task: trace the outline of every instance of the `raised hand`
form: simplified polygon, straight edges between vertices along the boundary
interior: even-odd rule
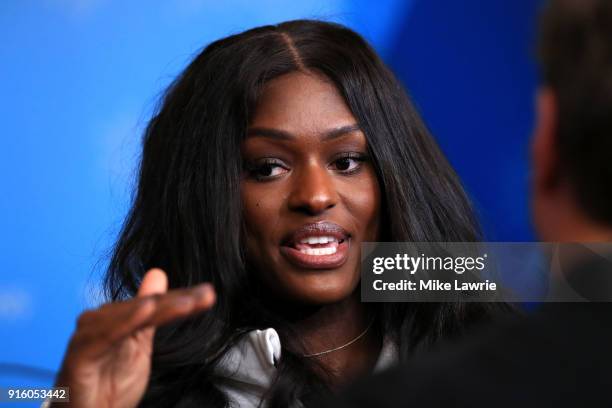
[[[136,297],[126,301],[106,304],[97,309],[84,312],[78,319],[77,326],[68,346],[61,369],[55,385],[70,387],[70,403],[57,403],[51,405],[61,407],[118,407],[125,408],[137,406],[145,391],[148,382],[151,366],[152,347],[155,328],[166,323],[210,309],[215,301],[215,292],[211,284],[202,284],[191,288],[168,291],[167,275],[160,269],[151,269],[145,275]]]

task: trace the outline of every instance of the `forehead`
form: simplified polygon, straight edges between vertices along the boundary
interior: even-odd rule
[[[305,133],[318,133],[334,127],[357,123],[341,95],[333,84],[320,75],[312,73],[293,72],[274,79],[266,84],[260,96],[250,125],[254,127],[262,127],[273,128],[296,134]]]

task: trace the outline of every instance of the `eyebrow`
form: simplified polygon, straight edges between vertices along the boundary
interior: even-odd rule
[[[291,140],[297,137],[292,133],[276,129],[261,127],[252,127],[247,130],[247,136],[255,136],[266,137],[278,140]],[[320,134],[321,141],[327,141],[344,136],[344,135],[361,130],[358,124],[352,124],[328,130]]]

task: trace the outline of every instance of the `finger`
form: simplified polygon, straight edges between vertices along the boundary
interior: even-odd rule
[[[137,297],[143,297],[158,294],[165,294],[168,290],[168,279],[166,274],[162,269],[154,268],[148,271],[144,276],[137,294]],[[155,331],[155,327],[151,326],[142,329],[136,333],[131,333],[136,340],[140,345],[141,349],[151,353],[152,351],[152,345]],[[131,329],[125,326],[125,330],[119,330],[118,336],[120,336]],[[111,338],[111,342],[116,341],[115,339]],[[133,324],[137,324],[141,322],[139,321]]]
[[[177,319],[184,318],[211,309],[216,300],[216,294],[212,285],[208,284],[201,284],[191,289],[187,292],[177,291],[171,295],[164,296],[158,299],[158,304],[156,310],[151,316],[147,324],[157,327]]]
[[[78,329],[83,331],[104,332],[108,332],[121,321],[129,320],[130,316],[134,313],[136,308],[141,307],[143,302],[150,300],[154,302],[157,306],[165,309],[174,305],[179,308],[185,308],[185,303],[193,302],[198,307],[206,307],[214,303],[215,295],[214,290],[210,284],[203,284],[188,288],[177,289],[161,294],[142,295],[125,301],[107,303],[96,310],[87,311],[80,316],[77,323]],[[152,288],[145,282],[143,294]],[[163,290],[158,287],[158,290]]]
[[[162,269],[154,268],[148,271],[144,276],[137,294],[138,297],[142,297],[157,294],[162,294],[168,292],[168,279],[166,274]],[[154,327],[143,328],[139,333],[138,336],[134,336],[141,345],[142,348],[146,350],[152,350],[152,345],[155,329]]]
[[[156,294],[166,293],[168,290],[168,281],[166,273],[162,269],[156,268],[151,268],[144,276],[137,294],[138,297],[142,297],[151,295]]]
[[[111,323],[115,323],[119,320],[124,319],[133,313],[134,307],[138,307],[139,301],[134,299],[125,301],[113,302],[102,305],[97,311],[87,311],[80,316],[77,322],[77,328],[84,329],[90,324],[101,330],[106,330],[105,320],[110,320]],[[152,268],[143,277],[136,299],[140,299],[148,296],[166,293],[168,288],[168,280],[164,271],[158,268]]]
[[[83,315],[89,315],[86,326],[80,329],[74,339],[75,347],[80,348],[82,353],[92,357],[102,354],[112,347],[117,342],[133,334],[141,342],[143,347],[150,348],[155,327],[182,318],[210,309],[214,304],[216,297],[213,287],[209,284],[202,284],[195,287],[171,291],[161,295],[153,295],[135,298],[128,301],[108,304],[98,311],[87,312]]]
[[[125,301],[105,304],[96,311],[89,311],[82,314],[79,319],[77,325],[78,330],[72,341],[74,345],[82,354],[94,357],[104,353],[117,341],[139,328],[150,316],[155,309],[154,299],[147,299],[151,296],[166,293],[168,288],[168,281],[166,273],[158,268],[152,268],[144,275],[136,298]],[[147,342],[152,342],[155,328],[144,328],[138,339],[145,347],[150,348]]]
[[[96,358],[107,352],[117,342],[125,338],[132,332],[143,326],[151,317],[155,311],[156,307],[155,301],[153,297],[142,298],[134,301],[126,302],[122,305],[114,304],[109,305],[106,311],[107,316],[103,315],[104,311],[95,311],[89,312],[93,317],[89,318],[88,325],[78,330],[73,337],[71,341],[71,348],[75,350],[82,358]],[[129,306],[128,311],[120,310],[121,313],[113,313],[112,306],[116,306],[115,310]]]

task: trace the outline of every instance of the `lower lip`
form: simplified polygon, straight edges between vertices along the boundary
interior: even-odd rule
[[[301,252],[297,249],[286,246],[281,246],[280,250],[282,254],[289,262],[298,267],[309,269],[333,269],[342,266],[346,261],[348,257],[348,252],[350,245],[350,238],[346,238],[342,243],[338,244],[335,254],[325,255],[309,255]]]

